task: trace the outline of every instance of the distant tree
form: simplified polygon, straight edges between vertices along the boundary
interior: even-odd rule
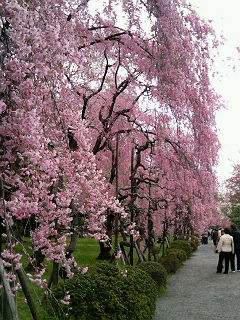
[[[240,229],[240,206],[231,206],[230,208],[231,212],[229,216],[228,216],[231,221],[234,225],[236,225],[237,228]]]
[[[226,181],[226,185],[228,197],[228,208],[229,214],[228,216],[232,223],[236,225],[239,229],[240,227],[240,165],[238,164],[233,167],[233,172],[231,177]]]

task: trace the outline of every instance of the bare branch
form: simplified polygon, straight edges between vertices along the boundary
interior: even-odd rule
[[[122,32],[116,33],[108,36],[102,39],[97,39],[93,41],[88,44],[85,44],[78,47],[78,50],[80,50],[84,48],[88,47],[95,44],[103,42],[108,40],[115,41],[119,41],[120,43],[120,36],[123,35],[128,34],[128,32],[124,31]]]
[[[82,115],[82,119],[85,119],[85,115],[88,101],[94,96],[98,94],[102,89],[107,75],[108,70],[111,66],[110,64],[109,66],[108,58],[105,49],[104,54],[104,56],[106,60],[106,63],[104,72],[99,88],[88,96],[83,95],[83,102]]]

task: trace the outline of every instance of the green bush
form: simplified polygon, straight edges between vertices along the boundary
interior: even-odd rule
[[[129,267],[120,268],[117,266],[105,263],[101,263],[93,267],[85,274],[78,273],[71,279],[66,280],[65,283],[60,285],[53,290],[53,296],[48,299],[48,306],[51,305],[58,319],[64,319],[64,314],[67,314],[66,319],[87,320],[150,320],[155,309],[155,302],[158,292],[156,284],[148,274],[139,268]],[[66,294],[70,295],[69,305],[62,304],[61,302]]]
[[[118,266],[114,264],[111,264],[107,262],[98,262],[98,263],[89,267],[88,270],[91,273],[98,273],[102,275],[102,274],[106,276],[113,277],[117,276],[119,274],[119,270],[120,270]]]
[[[175,273],[180,266],[181,266],[181,262],[180,261],[175,254],[172,253],[162,257],[159,259],[159,263],[160,263],[164,266],[168,273]]]
[[[192,249],[192,251],[196,251],[198,247],[199,244],[200,243],[193,240],[191,242],[190,240],[188,241]]]
[[[137,267],[146,272],[147,272],[156,283],[158,287],[166,287],[167,277],[167,272],[163,265],[159,264],[161,263],[154,262],[148,261],[150,262],[144,262],[138,265],[137,266]]]
[[[194,251],[197,250],[197,249],[199,245],[199,238],[197,236],[191,235],[189,238],[190,243]]]
[[[168,254],[175,254],[178,259],[179,259],[181,263],[187,260],[187,255],[185,251],[181,249],[175,248],[171,248],[168,250]]]
[[[179,236],[178,240],[179,238],[179,240],[183,240],[187,241],[190,245],[193,251],[194,251],[198,248],[199,244],[199,239],[196,235],[192,235],[187,234]]]
[[[185,251],[187,255],[187,257],[190,257],[192,252],[193,251],[191,246],[189,242],[190,241],[184,240],[176,240],[171,243],[171,248],[180,249]]]

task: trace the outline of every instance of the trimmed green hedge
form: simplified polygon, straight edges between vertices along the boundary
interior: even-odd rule
[[[120,268],[117,266],[106,263],[102,263],[90,268],[86,274],[77,274],[71,279],[64,281],[66,282],[53,289],[53,296],[48,298],[49,311],[53,308],[57,319],[63,319],[67,313],[66,319],[87,320],[151,320],[155,309],[155,300],[158,294],[158,289],[153,279],[144,271],[139,268],[131,267],[126,267]],[[69,305],[61,303],[66,295],[70,295]]]
[[[170,248],[168,251],[168,254],[176,254],[176,256],[180,261],[182,263],[187,260],[187,255],[185,251],[181,249],[174,248]]]
[[[190,235],[187,234],[179,236],[179,240],[183,240],[188,241],[188,242],[191,246],[193,251],[194,251],[198,248],[199,244],[199,238],[197,236],[193,235]]]
[[[164,287],[164,288],[166,287],[167,277],[167,272],[163,265],[157,262],[153,262],[149,261],[150,262],[144,262],[136,266],[139,268],[142,270],[143,270],[148,273],[155,282],[159,288]]]
[[[176,254],[171,254],[171,253],[164,256],[159,259],[159,263],[160,263],[164,266],[168,273],[175,273],[180,266],[181,266],[181,262],[180,261],[177,257]]]
[[[176,240],[172,242],[170,247],[172,248],[184,250],[186,253],[188,258],[189,257],[190,257],[193,251],[192,247],[189,241],[187,240]]]
[[[159,261],[166,269],[168,273],[175,273],[185,260],[190,257],[192,253],[196,250],[199,244],[199,241],[197,237],[190,235],[182,235],[181,238],[172,242],[169,249],[168,248],[167,255],[165,256],[160,258]]]

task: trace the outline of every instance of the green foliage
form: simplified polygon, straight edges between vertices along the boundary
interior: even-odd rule
[[[182,264],[185,260],[191,256],[192,252],[196,250],[198,246],[199,242],[197,237],[195,236],[186,235],[182,235],[180,239],[173,241],[170,248],[168,251],[166,256],[160,258],[159,262],[163,264],[163,265],[169,273],[176,272],[176,271]]]
[[[48,305],[53,306],[58,319],[64,319],[64,315],[68,314],[67,319],[88,320],[151,320],[155,307],[155,302],[158,292],[156,284],[148,274],[139,268],[129,267],[120,268],[117,266],[106,263],[100,263],[95,266],[92,266],[86,274],[77,274],[71,279],[60,285],[53,290],[53,297],[48,299]],[[70,305],[61,304],[60,299],[61,301],[68,292],[70,295]]]
[[[159,263],[155,262],[150,262],[144,262],[138,265],[137,266],[137,267],[146,272],[147,272],[156,283],[158,287],[166,287],[167,277],[167,272],[164,266]]]
[[[198,239],[196,240],[190,240],[192,241],[189,240],[190,245],[192,249],[192,251],[196,251],[198,247],[199,243]]]
[[[181,266],[181,262],[180,261],[177,257],[176,254],[170,253],[172,254],[169,254],[160,258],[159,260],[159,264],[160,263],[164,266],[168,273],[175,273],[180,266]]]
[[[178,238],[180,240],[197,240],[198,242],[199,237],[197,235],[189,234],[181,234],[183,235],[179,235]]]
[[[193,250],[189,241],[185,240],[176,240],[171,243],[171,248],[180,249],[185,251],[187,255],[187,257],[190,257],[192,253]]]
[[[185,261],[186,259],[187,261],[187,255],[185,251],[181,249],[174,248],[170,248],[168,251],[168,254],[172,254],[176,255],[176,256],[179,260],[181,263]]]
[[[182,235],[177,239],[181,240],[185,240],[188,244],[189,243],[192,249],[192,251],[194,251],[198,248],[199,242],[199,238],[197,236],[193,235],[185,234],[186,235]]]
[[[199,245],[199,237],[195,235],[188,235],[188,241],[189,241],[191,246],[192,246],[193,251],[197,250],[197,249]]]
[[[231,206],[231,214],[229,215],[230,221],[231,219],[232,224],[236,225],[237,228],[240,229],[240,207],[236,206]]]

